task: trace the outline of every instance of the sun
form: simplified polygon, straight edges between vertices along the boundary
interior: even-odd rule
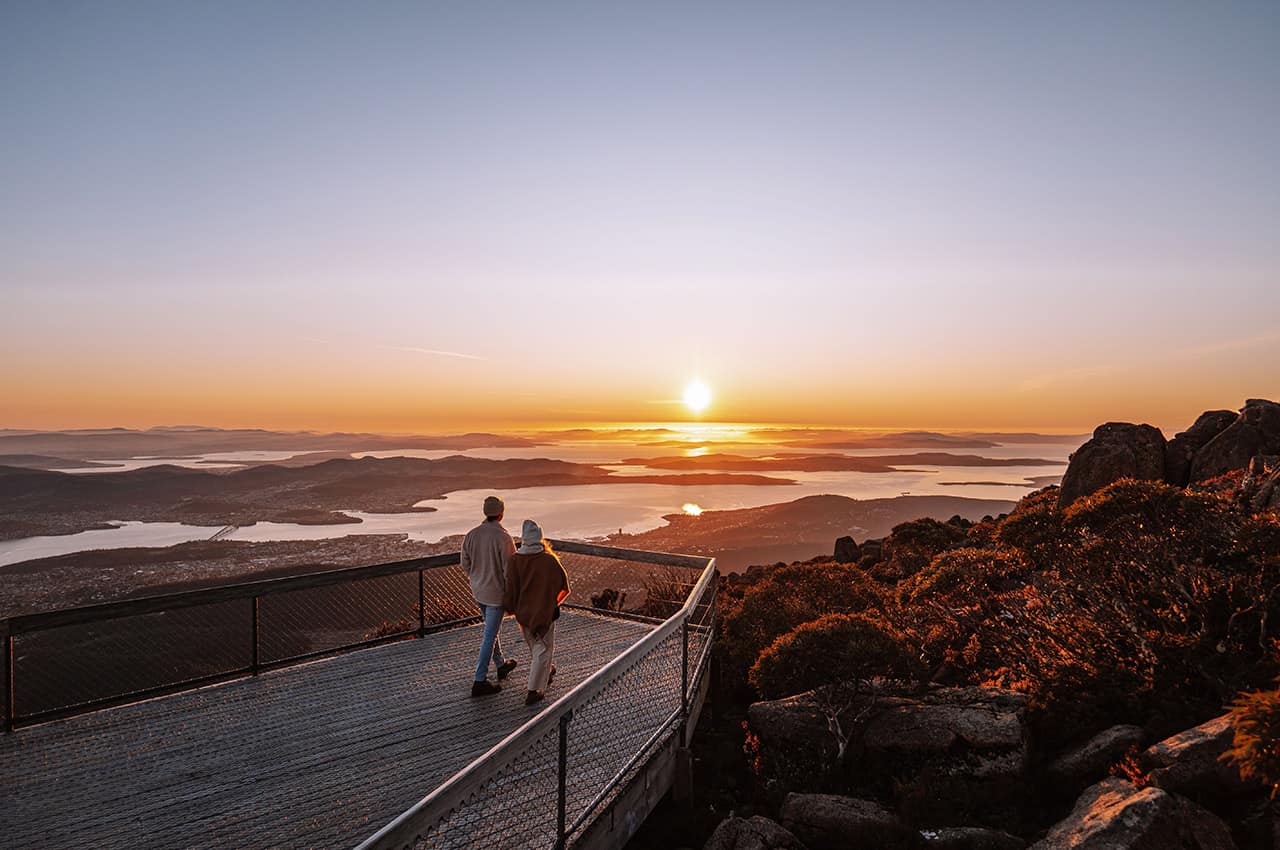
[[[694,413],[700,413],[708,407],[712,399],[712,392],[706,384],[699,380],[693,380],[685,388],[683,394],[683,402],[688,409]]]

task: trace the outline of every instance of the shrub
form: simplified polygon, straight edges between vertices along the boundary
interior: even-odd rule
[[[859,696],[873,679],[917,679],[920,666],[903,639],[864,617],[846,614],[830,614],[800,626],[778,639],[760,655],[750,672],[750,681],[766,698],[779,698],[811,690],[837,742],[837,760],[843,758],[849,740],[847,715]]]
[[[739,605],[724,618],[723,647],[728,673],[744,678],[763,650],[795,627],[830,613],[856,613],[879,610],[883,607],[881,592],[873,580],[857,567],[832,563],[798,564],[781,568],[745,592]]]
[[[929,518],[923,518],[896,525],[884,542],[884,551],[889,569],[901,577],[911,576],[929,563],[934,556],[943,551],[963,543],[966,538],[966,528],[959,523],[943,522]]]
[[[1233,744],[1224,757],[1239,768],[1242,779],[1262,782],[1270,787],[1273,799],[1280,788],[1280,689],[1239,695],[1230,711],[1234,730]]]

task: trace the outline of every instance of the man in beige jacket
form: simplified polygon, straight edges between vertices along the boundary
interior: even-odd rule
[[[490,662],[496,664],[497,679],[504,680],[517,665],[516,659],[505,660],[499,638],[499,632],[503,617],[505,573],[508,558],[517,551],[511,536],[501,524],[505,509],[504,503],[497,496],[488,496],[483,503],[485,521],[469,532],[464,539],[461,552],[461,566],[468,575],[473,596],[481,611],[484,622],[484,630],[471,693],[473,697],[495,694],[501,690],[501,686],[487,680]]]

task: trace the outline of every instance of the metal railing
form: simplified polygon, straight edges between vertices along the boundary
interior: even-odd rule
[[[690,570],[690,579],[683,582],[676,571],[659,582],[667,588],[679,586],[683,598],[645,600],[647,610],[670,610],[647,635],[358,846],[360,850],[385,850],[389,848],[566,848],[583,837],[595,817],[625,789],[630,778],[643,768],[648,756],[677,735],[681,746],[687,746],[692,716],[696,711],[708,669],[715,625],[716,573],[713,558],[661,554],[553,541],[556,550]]]
[[[339,652],[365,647],[479,621],[479,617],[458,552],[393,563],[334,570],[13,617],[0,623],[4,644],[4,730],[237,678]]]

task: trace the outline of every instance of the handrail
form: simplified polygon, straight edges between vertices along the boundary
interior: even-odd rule
[[[180,592],[16,616],[6,619],[8,634],[17,635],[50,628],[87,623],[240,599],[248,599],[278,593],[347,583],[353,580],[360,580],[455,565],[460,562],[460,552],[450,553],[371,566],[359,566]]]
[[[553,547],[558,551],[702,569],[702,573],[679,610],[617,657],[517,729],[470,764],[357,846],[357,850],[381,850],[412,845],[421,832],[484,785],[490,776],[506,767],[519,755],[521,742],[538,740],[594,697],[662,642],[684,626],[715,574],[715,558],[637,551],[551,540]]]

